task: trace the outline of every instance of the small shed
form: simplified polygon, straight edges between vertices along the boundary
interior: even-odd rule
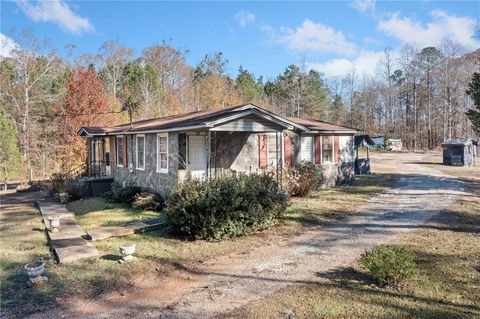
[[[370,147],[375,145],[375,143],[369,135],[358,135],[360,136],[355,136],[355,148],[356,152],[355,167],[355,174],[359,175],[364,174],[369,174],[370,172],[369,149]],[[359,158],[359,153],[358,151],[359,147],[366,147],[367,153],[367,158]]]
[[[467,138],[462,139],[451,139],[446,141],[442,144],[443,150],[443,165],[460,166],[475,166],[476,162],[478,142],[472,140]]]

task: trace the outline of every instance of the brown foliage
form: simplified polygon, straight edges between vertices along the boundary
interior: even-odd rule
[[[62,155],[61,157],[64,168],[70,168],[81,163],[86,158],[86,147],[85,140],[80,137],[77,133],[82,126],[109,126],[114,124],[116,118],[111,110],[113,109],[111,99],[108,98],[102,81],[98,76],[94,68],[90,67],[86,68],[78,64],[71,72],[67,85],[67,91],[65,95],[62,107],[58,111],[56,120],[59,131],[60,137],[59,141],[63,146],[61,150]]]

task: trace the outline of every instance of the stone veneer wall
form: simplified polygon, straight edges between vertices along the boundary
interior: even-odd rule
[[[168,173],[156,172],[156,134],[145,134],[145,170],[136,169],[135,154],[135,135],[128,135],[127,150],[128,167],[119,167],[113,164],[112,171],[112,175],[116,183],[121,185],[124,183],[137,185],[159,193],[165,196],[169,194],[176,185],[178,176],[178,161],[177,157],[178,151],[178,133],[169,133],[168,140],[169,156]],[[111,151],[115,157],[115,152],[113,138],[111,138]]]
[[[216,136],[212,133],[215,138],[212,142],[212,166],[217,172],[229,169],[234,171],[245,172],[254,172],[259,170],[258,134],[254,134],[239,132],[217,132]]]

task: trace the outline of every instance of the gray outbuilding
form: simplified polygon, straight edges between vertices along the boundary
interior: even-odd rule
[[[443,148],[443,165],[460,166],[475,166],[476,162],[478,142],[472,140],[472,139],[465,138],[463,139],[451,139],[446,141],[442,144]]]

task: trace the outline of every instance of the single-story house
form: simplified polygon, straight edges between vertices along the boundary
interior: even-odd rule
[[[355,129],[315,120],[280,116],[252,104],[247,104],[220,110],[210,111],[201,111],[139,121],[112,127],[82,127],[77,134],[85,137],[89,148],[87,165],[96,175],[109,176],[118,184],[133,184],[167,194],[190,172],[193,177],[207,178],[228,170],[240,172],[258,172],[269,169],[281,171],[284,166],[292,166],[301,161],[308,161],[314,163],[323,177],[325,187],[350,181],[354,176],[354,166],[355,160],[354,139]]]
[[[460,166],[475,166],[476,162],[477,152],[477,148],[478,144],[477,142],[467,138],[462,139],[451,139],[446,141],[442,144],[443,150],[443,165]]]

